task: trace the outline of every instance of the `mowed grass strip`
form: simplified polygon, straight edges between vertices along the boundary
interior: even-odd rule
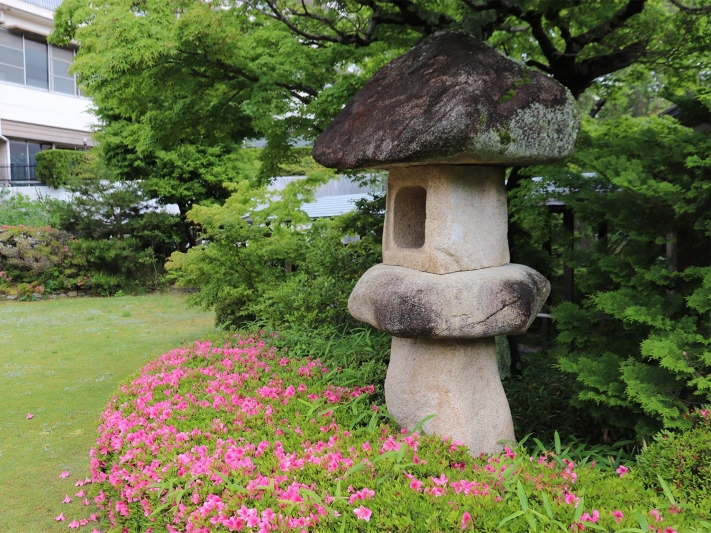
[[[66,299],[36,302],[0,302],[0,499],[3,508],[0,514],[0,533],[66,531],[69,521],[89,515],[80,498],[74,497],[80,488],[74,486],[75,481],[89,473],[88,451],[95,439],[98,418],[118,384],[137,371],[148,361],[167,351],[214,332],[212,314],[188,308],[182,295],[158,294],[135,297]],[[66,493],[75,501],[69,504],[61,504]],[[66,522],[57,522],[53,519],[63,512]],[[58,478],[63,470],[72,474],[66,479]],[[26,418],[28,413],[35,415],[31,420]]]

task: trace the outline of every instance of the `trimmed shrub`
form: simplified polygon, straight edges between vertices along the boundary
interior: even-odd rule
[[[702,508],[711,509],[711,426],[708,410],[700,410],[689,415],[694,425],[693,429],[680,433],[664,431],[657,435],[655,440],[637,459],[637,474],[647,486],[657,485],[657,475],[662,476],[669,484],[672,492],[679,501],[690,501]]]
[[[37,165],[36,170],[37,179],[49,186],[55,188],[59,188],[85,176],[93,159],[91,152],[84,152],[69,150],[54,149],[39,152],[36,156]]]

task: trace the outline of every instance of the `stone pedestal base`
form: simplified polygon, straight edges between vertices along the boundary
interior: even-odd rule
[[[448,436],[465,444],[473,455],[497,453],[504,448],[500,441],[514,441],[513,424],[508,403],[498,372],[495,342],[494,338],[458,340],[410,339],[393,337],[390,362],[385,383],[385,392],[387,408],[399,424],[410,431],[423,419],[431,414],[437,415],[423,425],[424,432]]]

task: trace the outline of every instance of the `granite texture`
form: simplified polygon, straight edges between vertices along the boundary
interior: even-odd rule
[[[429,434],[434,433],[460,441],[468,447],[471,454],[477,456],[482,452],[490,454],[502,451],[504,445],[512,446],[515,440],[513,424],[507,399],[499,376],[494,338],[460,341],[439,341],[431,339],[409,339],[393,338],[390,362],[385,383],[385,394],[388,411],[395,419],[399,425],[411,431],[421,420],[432,414],[437,415],[423,425],[423,430]]]
[[[466,270],[472,270],[507,264],[510,260],[507,236],[507,201],[504,180],[504,167],[462,165],[427,165],[391,169],[389,176],[383,242],[383,264],[402,266],[425,272],[444,274]]]
[[[408,268],[380,264],[369,269],[356,284],[349,298],[348,309],[353,317],[397,337],[410,338],[466,339],[521,334],[527,330],[545,301],[550,291],[550,284],[541,274],[526,266],[513,264],[497,267],[440,275],[416,271]]]
[[[506,58],[491,47],[465,33],[453,32],[434,35],[380,69],[349,102],[318,139],[313,148],[313,158],[324,166],[340,169],[385,168],[401,165],[442,163],[447,164],[527,165],[557,161],[572,154],[580,126],[580,114],[577,104],[569,91],[556,81]]]

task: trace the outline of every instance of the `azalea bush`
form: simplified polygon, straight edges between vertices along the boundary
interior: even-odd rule
[[[0,270],[2,274],[0,282],[0,290],[9,291],[12,286],[20,287],[22,294],[29,292],[33,293],[48,290],[77,288],[77,280],[83,279],[85,260],[74,251],[75,240],[70,233],[49,227],[33,228],[22,226],[0,226]],[[38,286],[42,286],[42,291],[34,290]]]
[[[660,432],[653,443],[638,457],[638,473],[641,480],[650,486],[654,485],[657,475],[661,475],[668,480],[672,492],[677,498],[693,501],[701,508],[711,509],[711,437],[711,422],[708,408],[690,413],[689,418],[693,426],[690,430],[680,433],[665,431]]]
[[[537,446],[533,454],[520,445],[498,456],[471,456],[466,448],[451,439],[397,430],[382,406],[372,402],[373,386],[354,382],[352,374],[305,357],[291,356],[286,348],[277,350],[270,339],[234,336],[227,344],[203,342],[169,352],[147,365],[134,380],[121,386],[101,416],[97,444],[91,451],[91,477],[89,486],[76,493],[88,517],[70,521],[69,528],[98,524],[112,532],[325,531],[529,531],[537,527],[542,531],[703,531],[710,527],[708,510],[700,511],[675,501],[663,479],[647,490],[631,469],[612,460],[581,457],[574,463],[558,443],[554,452]],[[92,500],[99,509],[98,514],[88,505]]]

